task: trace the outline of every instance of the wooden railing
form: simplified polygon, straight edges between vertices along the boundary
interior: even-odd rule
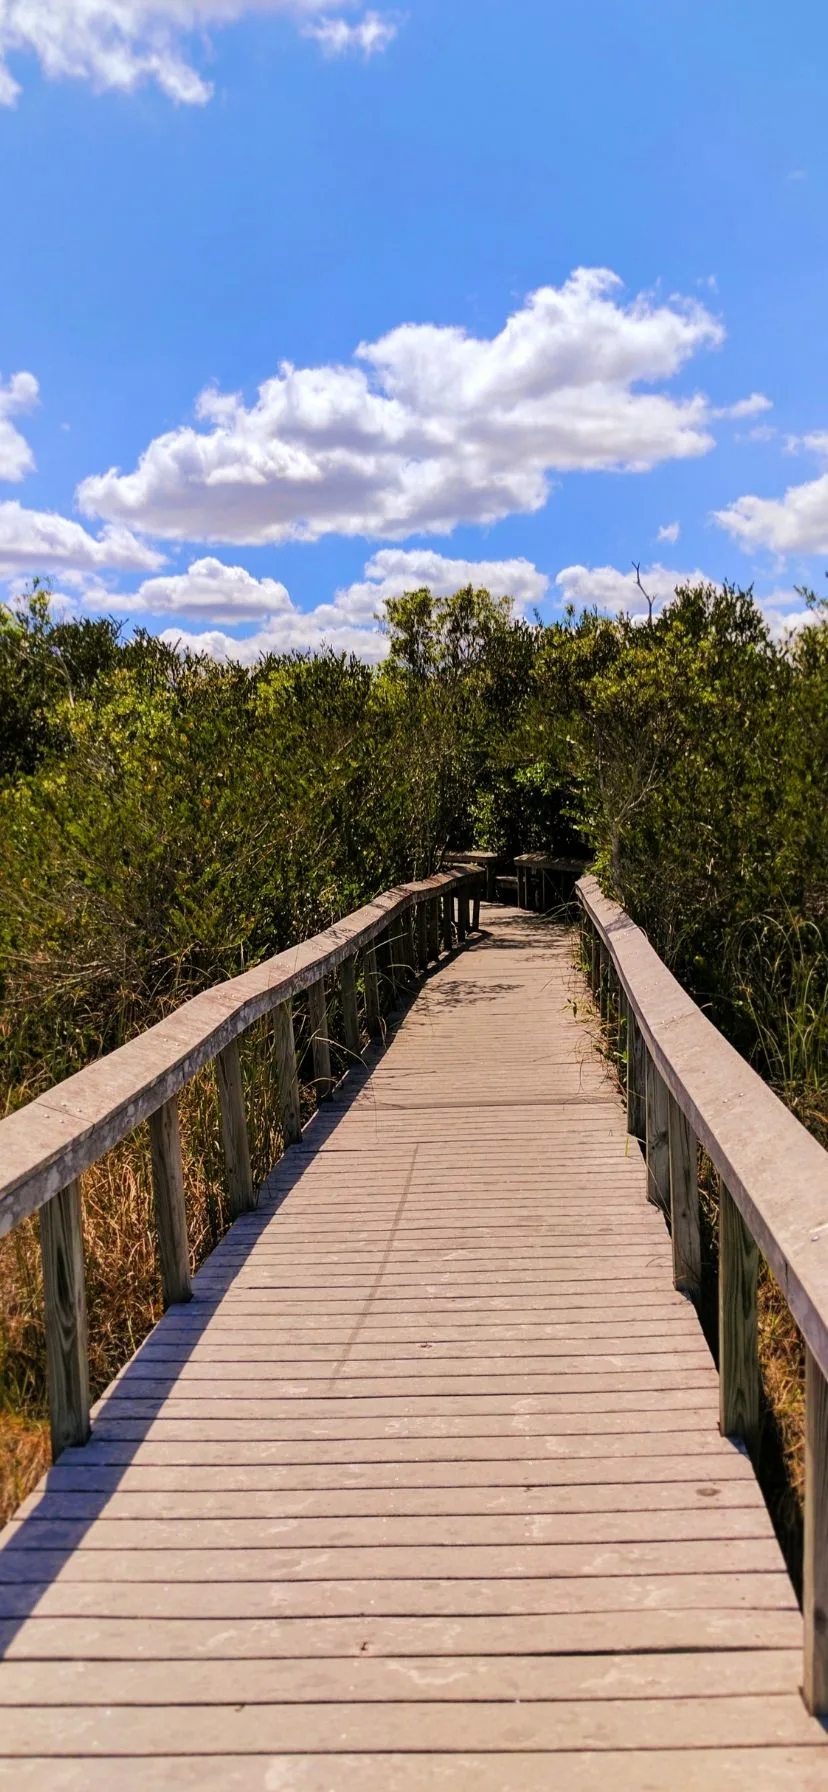
[[[0,1237],[39,1209],[43,1272],[48,1394],[53,1457],[87,1439],[91,1428],[80,1176],[143,1121],[149,1123],[154,1200],[164,1305],[192,1298],[178,1103],[179,1092],[205,1065],[215,1061],[230,1212],[233,1218],[255,1205],[238,1040],[257,1020],[272,1015],[282,1138],[286,1148],[301,1137],[300,1094],[292,1007],[295,996],[307,994],[315,1090],[321,1101],[333,1087],[326,981],[338,972],[344,1048],[354,1058],[362,1051],[356,964],[360,958],[364,1023],[369,1036],[382,1031],[383,992],[393,1000],[397,986],[412,988],[417,975],[479,927],[480,872],[442,872],[422,882],[397,887],[320,934],[195,997],[130,1042],[72,1076],[0,1122]]]
[[[649,1197],[663,1206],[670,1219],[675,1286],[698,1295],[701,1271],[697,1142],[719,1176],[719,1374],[721,1431],[755,1453],[762,1409],[757,1327],[758,1253],[763,1252],[803,1337],[806,1349],[805,1509],[803,1582],[804,1696],[810,1712],[828,1715],[828,1154],[696,1006],[625,912],[603,895],[594,877],[584,877],[578,884],[584,951],[594,994],[604,1020],[613,1006],[626,1028],[627,1127],[645,1148]]]

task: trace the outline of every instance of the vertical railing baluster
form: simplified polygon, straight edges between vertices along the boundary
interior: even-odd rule
[[[806,1347],[805,1412],[805,1476],[803,1588],[804,1660],[803,1694],[808,1711],[824,1718],[828,1715],[828,1382],[810,1349]]]
[[[277,1005],[273,1012],[273,1027],[276,1056],[277,1085],[282,1136],[285,1147],[298,1143],[301,1138],[301,1109],[294,1029],[292,1000],[288,998]]]
[[[215,1061],[222,1122],[222,1135],[231,1214],[233,1218],[253,1208],[255,1204],[250,1158],[247,1124],[238,1040],[234,1038],[217,1056]]]
[[[83,1445],[90,1435],[90,1405],[87,1326],[80,1189],[79,1180],[73,1180],[40,1208],[40,1240],[43,1274],[48,1398],[53,1461],[67,1448]]]
[[[381,1032],[382,1024],[380,982],[377,958],[377,942],[365,947],[363,954],[363,974],[366,1026],[370,1037],[375,1037]]]
[[[174,1096],[149,1117],[153,1189],[164,1307],[189,1301],[192,1297],[178,1099]]]
[[[674,1286],[694,1298],[698,1297],[701,1281],[701,1242],[696,1140],[687,1120],[671,1093],[667,1091],[671,1231]]]
[[[720,1178],[719,1185],[719,1366],[720,1428],[723,1435],[742,1439],[751,1455],[755,1456],[759,1436],[761,1404],[757,1317],[758,1249],[736,1203]]]
[[[356,988],[356,960],[354,954],[343,960],[340,969],[340,989],[345,1047],[351,1061],[361,1059],[361,1041]]]
[[[315,1087],[318,1101],[322,1102],[330,1095],[332,1083],[330,1045],[325,980],[321,978],[309,987],[308,999]]]
[[[669,1162],[667,1089],[649,1053],[647,1053],[645,1080],[646,1104],[646,1140],[647,1198],[669,1213],[670,1199],[670,1167]]]
[[[453,898],[451,892],[445,892],[441,898],[443,944],[446,952],[450,953],[453,948]]]
[[[428,904],[428,929],[429,957],[431,961],[438,962],[440,954],[440,908],[439,897],[433,897]]]
[[[428,947],[428,910],[426,900],[417,903],[416,914],[416,924],[418,969],[421,976],[425,973],[428,963],[429,952]]]

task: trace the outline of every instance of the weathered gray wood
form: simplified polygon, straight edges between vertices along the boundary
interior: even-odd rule
[[[414,912],[410,906],[401,917],[401,956],[404,979],[409,990],[416,980],[416,953],[414,931]]]
[[[309,987],[308,1000],[315,1088],[318,1102],[324,1101],[330,1094],[332,1087],[331,1061],[327,1003],[324,978]]]
[[[440,954],[440,905],[439,898],[432,897],[428,903],[428,935],[429,957],[431,961],[438,962]]]
[[[363,978],[366,1027],[370,1037],[376,1037],[381,1031],[382,1023],[379,972],[377,961],[377,948],[375,944],[365,948],[363,955]]]
[[[164,1307],[189,1301],[192,1295],[184,1182],[182,1160],[178,1101],[175,1097],[150,1116],[149,1123],[154,1199]]]
[[[216,1056],[216,1072],[222,1120],[222,1137],[231,1215],[235,1217],[253,1208],[255,1204],[250,1158],[245,1103],[238,1042],[233,1040]]]
[[[753,1456],[758,1443],[761,1405],[757,1317],[758,1248],[724,1183],[719,1183],[719,1364],[720,1428],[723,1435],[740,1438]]]
[[[472,895],[471,931],[478,932],[480,928],[480,908],[481,900],[480,885],[479,882],[475,884]]]
[[[352,1061],[361,1059],[361,1039],[356,990],[356,969],[355,958],[351,957],[342,961],[340,969],[340,988],[345,1046]]]
[[[469,900],[467,888],[461,888],[457,893],[457,935],[458,943],[464,943],[469,930]]]
[[[450,953],[453,948],[454,941],[453,918],[453,897],[449,892],[441,896],[442,922],[442,934],[444,949]]]
[[[696,1143],[689,1126],[673,1096],[667,1091],[671,1231],[673,1252],[673,1275],[676,1288],[694,1297],[698,1296],[701,1280],[701,1247]]]
[[[593,877],[582,877],[577,888],[580,902],[612,952],[618,973],[632,1003],[647,1047],[699,1143],[726,1185],[788,1300],[791,1312],[824,1372],[828,1374],[828,1231],[824,1228],[828,1202],[828,1154],[698,1008],[661,961],[643,933],[617,905],[605,897]]]
[[[428,944],[428,904],[424,901],[417,904],[416,911],[417,956],[419,972],[421,976],[427,967],[429,955]]]
[[[646,1151],[648,1199],[668,1213],[670,1209],[670,1167],[668,1133],[668,1090],[648,1053],[645,1074],[646,1102]]]
[[[43,1206],[40,1213],[40,1238],[43,1278],[49,1412],[53,1461],[66,1449],[86,1443],[90,1429],[89,1371],[80,1184],[75,1180]]]
[[[646,1075],[647,1053],[645,1043],[631,1003],[628,999],[627,1029],[627,1133],[642,1142],[646,1142]]]
[[[331,974],[344,959],[371,942],[416,899],[454,889],[464,874],[444,872],[416,884],[399,886],[315,937],[290,948],[233,979],[207,990],[119,1049],[81,1070],[0,1122],[0,1237],[37,1209],[175,1095],[225,1046],[282,1002],[304,992],[322,975]]]
[[[293,1018],[293,1001],[289,998],[274,1009],[272,1022],[276,1055],[276,1070],[282,1139],[285,1147],[298,1143],[302,1136],[301,1109]]]
[[[810,1350],[806,1349],[805,1424],[805,1511],[803,1577],[804,1666],[803,1693],[808,1710],[823,1717],[828,1716],[828,1383]]]

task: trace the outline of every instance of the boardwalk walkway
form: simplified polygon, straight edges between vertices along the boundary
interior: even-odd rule
[[[828,1787],[824,1731],[801,1704],[801,1619],[748,1461],[717,1434],[717,1379],[691,1306],[672,1289],[670,1244],[661,1214],[647,1204],[641,1153],[627,1142],[622,1106],[593,1044],[567,934],[528,914],[490,909],[480,940],[429,977],[385,1053],[342,1088],[275,1172],[257,1213],[240,1220],[196,1279],[193,1304],[170,1311],[101,1405],[89,1447],[67,1452],[6,1534],[0,1556],[0,1610],[7,1662],[0,1672],[0,1785],[77,1792],[196,1792],[563,1792]]]

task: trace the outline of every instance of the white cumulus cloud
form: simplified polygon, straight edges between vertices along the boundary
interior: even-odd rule
[[[813,480],[788,486],[781,498],[762,498],[756,495],[744,495],[728,506],[713,513],[715,521],[747,550],[766,548],[780,555],[791,553],[828,554],[828,471]],[[791,452],[797,452],[801,447],[823,459],[828,458],[828,432],[818,431],[800,438],[790,437],[788,445]]]
[[[577,564],[562,569],[556,576],[555,585],[560,593],[562,602],[575,604],[576,609],[596,607],[614,614],[627,613],[633,616],[647,616],[648,605],[638,586],[635,570],[623,571],[611,565],[593,567]],[[672,599],[678,586],[715,582],[698,569],[688,572],[670,570],[658,562],[641,571],[641,584],[658,606]]]
[[[544,506],[555,471],[600,469],[645,470],[664,460],[704,454],[713,444],[708,428],[710,408],[704,396],[678,397],[652,388],[676,375],[694,353],[723,340],[721,324],[698,304],[658,304],[646,295],[624,304],[615,274],[579,269],[559,288],[547,287],[533,293],[493,338],[473,337],[460,327],[402,324],[374,343],[362,343],[351,364],[299,369],[285,362],[248,407],[240,395],[205,391],[197,403],[198,426],[184,425],[152,440],[132,473],[114,469],[83,481],[78,494],[82,511],[172,539],[251,544],[317,539],[328,532],[398,539],[415,532],[447,533],[460,521],[483,523]]]
[[[163,638],[222,659],[235,659],[250,665],[266,652],[309,651],[327,646],[376,662],[386,654],[389,644],[377,625],[387,599],[426,584],[437,595],[446,595],[468,583],[489,588],[494,594],[513,596],[517,612],[542,600],[548,587],[548,578],[525,558],[477,561],[446,557],[432,551],[390,549],[379,552],[366,563],[362,579],[337,590],[332,598],[305,612],[296,607],[283,583],[268,577],[258,579],[242,567],[208,557],[192,562],[185,572],[145,579],[134,594],[115,594],[97,584],[80,594],[87,607],[115,609],[130,614],[168,615],[226,625],[257,621],[257,630],[240,640],[215,627],[203,630],[172,627],[163,631]]]
[[[385,50],[398,34],[398,23],[371,10],[359,21],[351,23],[341,18],[323,18],[315,23],[308,24],[304,29],[306,35],[315,39],[322,47],[326,55],[337,56],[357,51],[367,57]]]
[[[88,81],[96,88],[129,92],[142,82],[153,81],[176,103],[204,104],[213,90],[191,61],[187,40],[211,27],[229,24],[253,13],[284,14],[301,23],[324,13],[325,0],[0,0],[0,104],[15,104],[21,88],[7,61],[18,53],[34,53],[48,79],[75,78]],[[326,21],[332,30],[338,26],[355,34],[355,44],[369,54],[384,47],[397,30],[374,12],[352,25],[340,20]]]
[[[39,387],[37,379],[29,372],[21,371],[11,376],[6,385],[0,379],[0,481],[18,482],[34,469],[35,461],[29,443],[10,420],[13,413],[32,409],[38,401]]]
[[[668,524],[663,525],[658,529],[657,536],[657,540],[661,542],[667,542],[674,545],[680,537],[680,525],[677,520]]]
[[[148,571],[162,565],[164,556],[136,538],[130,530],[121,525],[107,526],[95,537],[79,523],[56,512],[40,511],[24,507],[16,500],[0,502],[0,579],[6,580],[38,574],[91,572],[107,568],[124,571]]]

